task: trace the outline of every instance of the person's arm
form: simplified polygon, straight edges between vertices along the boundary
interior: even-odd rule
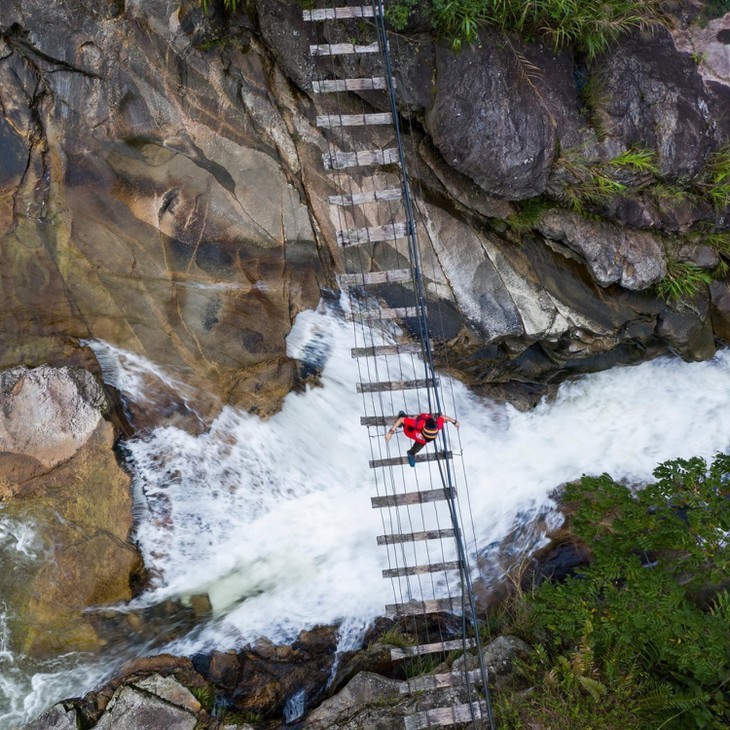
[[[445,422],[452,423],[458,430],[460,426],[459,421],[451,417],[446,415],[441,415]]]
[[[405,419],[406,418],[402,416],[397,419],[385,436],[386,442],[390,440],[395,433],[397,429],[401,426]]]

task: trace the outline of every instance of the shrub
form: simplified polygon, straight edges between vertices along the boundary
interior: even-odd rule
[[[656,481],[636,493],[607,476],[587,477],[565,488],[564,501],[575,506],[572,529],[592,550],[592,564],[560,584],[542,584],[528,600],[537,626],[533,638],[543,641],[526,671],[543,675],[543,686],[530,701],[532,713],[548,717],[559,708],[566,720],[572,715],[581,718],[584,727],[611,727],[598,719],[609,713],[635,727],[690,728],[722,728],[730,724],[730,596],[726,587],[730,566],[728,536],[730,529],[730,455],[718,455],[709,467],[702,458],[679,459],[662,464],[653,472]],[[550,727],[570,727],[555,721]]]
[[[659,22],[658,0],[527,0],[431,0],[430,11],[434,28],[451,39],[457,51],[464,43],[471,44],[477,41],[479,27],[487,25],[534,40],[544,40],[557,50],[564,47],[573,47],[583,52],[591,59],[606,50],[620,35],[637,28],[646,28]]]

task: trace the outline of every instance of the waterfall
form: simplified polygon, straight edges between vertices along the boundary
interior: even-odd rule
[[[380,577],[385,559],[374,538],[382,532],[379,514],[369,506],[373,492],[368,431],[359,424],[362,402],[354,387],[358,367],[350,355],[353,333],[337,308],[325,307],[301,313],[288,340],[289,354],[321,373],[321,384],[288,394],[281,411],[267,421],[227,406],[204,433],[194,435],[168,425],[131,438],[125,446],[133,476],[136,539],[153,576],[151,587],[134,602],[138,607],[207,592],[213,608],[209,623],[166,649],[180,653],[241,646],[263,635],[275,642],[289,642],[303,629],[327,622],[362,628],[392,600],[390,582]],[[476,396],[459,382],[442,376],[447,406],[462,424],[457,438],[468,480],[471,511],[479,546],[491,550],[540,516],[542,526],[559,524],[550,492],[583,474],[609,473],[620,481],[647,482],[657,464],[666,459],[698,455],[707,458],[730,447],[730,352],[722,351],[711,362],[687,363],[670,357],[582,377],[560,387],[557,396],[526,413]],[[79,656],[58,658],[49,669],[13,656],[0,635],[0,728],[6,728],[64,697],[94,688],[104,663]],[[157,380],[167,387],[178,379],[159,366],[103,343],[93,343],[108,381],[132,401],[153,396]],[[510,548],[516,556],[539,543],[543,533],[525,530],[523,544],[511,539]],[[11,548],[7,539],[0,546],[6,554]],[[0,604],[0,632],[5,612]]]

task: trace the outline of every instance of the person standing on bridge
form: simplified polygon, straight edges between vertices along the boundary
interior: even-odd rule
[[[415,467],[415,455],[428,443],[435,440],[446,422],[454,424],[459,430],[459,422],[450,416],[439,414],[422,413],[416,416],[409,416],[401,410],[397,419],[385,436],[386,442],[390,441],[398,428],[402,426],[405,435],[416,443],[407,451],[408,462],[411,467]]]

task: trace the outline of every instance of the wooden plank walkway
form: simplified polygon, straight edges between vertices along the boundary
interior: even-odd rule
[[[409,390],[423,388],[431,388],[438,384],[438,379],[426,378],[403,381],[392,381],[372,382],[368,383],[362,382],[356,384],[357,392],[363,393],[382,392],[388,392],[402,390]]]
[[[325,153],[323,156],[323,163],[326,170],[339,170],[357,167],[368,166],[381,166],[399,163],[400,159],[399,153],[397,148],[386,148],[377,150],[364,150],[352,152],[345,152]]]
[[[461,639],[417,645],[408,647],[399,647],[391,649],[391,659],[396,660],[412,657],[437,653],[447,653],[464,649],[474,648],[477,645],[475,639],[471,638],[465,641]]]
[[[377,544],[381,546],[433,540],[453,539],[456,534],[454,528],[447,528],[445,529],[418,531],[410,533],[402,533],[381,535],[377,537]],[[370,462],[371,466],[375,462]]]
[[[340,276],[340,284],[349,288],[390,283],[399,283],[412,281],[414,274],[413,269],[402,269],[354,274],[345,274]]]
[[[450,450],[445,452],[423,452],[416,454],[415,459],[416,463],[428,462],[449,459],[453,458],[453,454]],[[407,456],[398,456],[377,460],[370,460],[369,463],[370,468],[375,468],[402,465],[408,464],[408,460]]]
[[[372,4],[371,6],[343,7],[338,7],[321,9],[303,10],[303,21],[314,21],[342,20],[347,19],[372,18],[375,16]]]
[[[312,82],[314,93],[336,93],[350,91],[384,90],[388,88],[384,77],[361,77],[363,78],[321,80]]]
[[[371,504],[373,508],[385,508],[428,503],[439,501],[444,501],[450,498],[449,490],[441,488],[439,489],[425,490],[380,496],[371,498]]]

